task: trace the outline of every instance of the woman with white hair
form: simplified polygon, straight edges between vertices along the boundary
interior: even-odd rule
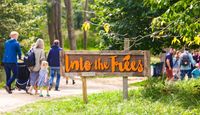
[[[35,85],[35,94],[37,94],[37,88],[36,84],[37,86],[37,81],[39,76],[39,72],[41,68],[40,69],[41,65],[41,63],[44,59],[45,60],[44,44],[44,41],[41,39],[37,39],[37,40],[34,47],[33,46],[33,51],[35,55],[35,66],[31,67],[30,68],[30,85],[31,85],[28,91],[28,93],[32,95],[32,90]]]

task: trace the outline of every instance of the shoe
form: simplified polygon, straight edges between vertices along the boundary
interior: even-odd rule
[[[66,84],[68,84],[68,80],[66,80]]]
[[[40,93],[39,97],[43,97],[42,93],[41,95]]]
[[[27,94],[34,95],[32,93],[27,91]]]
[[[4,86],[5,89],[9,94],[13,94],[12,93],[9,87],[8,86]]]
[[[75,80],[72,80],[72,84],[74,85],[75,84]]]
[[[60,91],[60,90],[56,88],[55,91]]]
[[[50,85],[49,88],[50,91],[52,89],[52,85]]]
[[[50,97],[50,95],[48,94],[45,96]]]

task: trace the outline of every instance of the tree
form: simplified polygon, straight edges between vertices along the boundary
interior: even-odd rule
[[[153,19],[151,25],[153,34],[151,36],[154,40],[159,41],[165,40],[169,47],[169,45],[170,45],[174,47],[181,48],[184,46],[192,48],[199,48],[200,42],[200,31],[199,33],[200,27],[200,1],[198,0],[174,0],[176,1],[164,0],[155,1],[153,0],[145,0],[146,5],[147,5],[151,6],[151,10],[153,11],[161,9],[165,9],[165,11],[160,15]]]
[[[88,0],[85,0],[84,14],[84,22],[88,21],[87,18],[88,4]],[[87,45],[87,32],[84,30],[83,29],[84,34],[83,45],[83,49],[85,49],[86,51]]]
[[[59,0],[47,0],[47,14],[48,26],[48,30],[50,41],[50,45],[52,45],[54,40],[57,39],[59,39],[61,47],[63,43],[62,42],[61,24],[61,1]]]
[[[55,32],[54,28],[55,30],[54,25],[54,9],[53,11],[54,8],[53,7],[52,0],[47,0],[47,17],[48,27],[48,31],[50,43],[50,45],[52,45],[55,38],[54,35],[55,37]]]
[[[67,22],[68,36],[70,44],[70,49],[72,50],[76,50],[76,41],[74,31],[73,19],[72,15],[73,17],[72,13],[73,9],[72,8],[72,4],[71,0],[64,0],[66,8],[67,18]]]
[[[95,5],[91,6],[95,13],[95,18],[90,19],[92,22],[97,24],[100,25],[96,28],[100,30],[99,34],[102,38],[102,40],[100,46],[101,49],[122,50],[123,46],[124,38],[130,38],[131,42],[130,50],[131,49],[137,50],[138,49],[143,50],[147,50],[151,49],[152,51],[156,52],[162,49],[161,47],[158,47],[158,44],[162,44],[158,41],[155,41],[155,43],[152,43],[152,39],[150,39],[151,30],[150,26],[151,24],[151,20],[158,15],[162,13],[162,10],[153,12],[154,11],[151,11],[149,6],[145,6],[143,1],[139,0],[106,0],[108,1],[102,0],[98,0],[100,1],[95,1]],[[105,23],[111,24],[110,25],[110,32],[106,33],[103,29],[103,25],[105,25]]]
[[[32,39],[29,38],[43,37],[43,32],[42,34],[41,28],[45,23],[45,6],[43,2],[37,3],[40,1],[36,0],[14,0],[16,1],[10,0],[1,0],[0,3],[0,27],[0,45],[1,49],[2,49],[2,45],[5,40],[9,38],[9,33],[14,30],[19,32],[20,35],[19,38],[20,41],[27,40],[31,41]],[[24,51],[29,50],[25,47],[30,47],[31,44],[27,44],[27,42],[21,42],[21,46],[23,50]],[[0,61],[2,56],[3,51],[1,50],[0,55]]]

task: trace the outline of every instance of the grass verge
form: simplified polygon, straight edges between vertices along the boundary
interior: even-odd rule
[[[122,101],[122,91],[105,92],[96,94],[89,95],[88,100],[89,98],[89,104],[84,104],[81,97],[71,97],[73,98],[66,97],[57,99],[35,102],[37,103],[27,105],[22,107],[15,111],[10,113],[5,113],[9,115],[17,114],[21,115],[22,114],[32,114],[30,115],[39,114],[72,114],[79,115],[86,114],[97,115],[112,114],[116,115],[133,114],[148,114],[152,115],[156,114],[160,115],[161,114],[167,114],[171,115],[178,114],[189,115],[200,114],[200,80],[179,81],[174,83],[167,84],[160,80],[156,79],[148,79],[145,84],[144,87],[137,90],[129,90],[129,101]]]

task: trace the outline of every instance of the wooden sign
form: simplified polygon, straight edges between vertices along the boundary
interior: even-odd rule
[[[150,58],[149,51],[143,51],[139,50],[131,51],[118,51],[114,50],[116,51],[66,51],[64,55],[65,75],[68,76],[87,76],[108,75],[117,75],[121,76],[125,75],[132,76],[149,76],[150,74]]]

